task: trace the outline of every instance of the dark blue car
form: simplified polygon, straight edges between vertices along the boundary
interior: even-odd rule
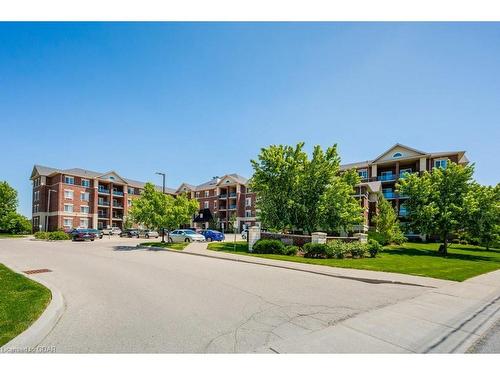
[[[200,233],[205,237],[206,241],[223,241],[225,238],[224,234],[218,231],[212,230],[204,230]]]

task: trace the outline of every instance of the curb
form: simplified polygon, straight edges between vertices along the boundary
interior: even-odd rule
[[[318,271],[304,269],[299,267],[295,267],[287,265],[275,264],[260,262],[257,260],[251,260],[225,257],[191,252],[187,251],[187,252],[160,247],[144,246],[137,245],[136,248],[159,251],[167,251],[175,253],[180,253],[188,255],[224,260],[249,264],[259,265],[290,270],[308,273],[330,277],[350,280],[372,284],[387,284],[409,286],[422,287],[432,289],[437,288],[434,286],[425,285],[414,283],[382,279],[377,279],[362,277],[347,276]]]
[[[7,266],[12,270],[44,286],[50,290],[51,294],[51,301],[47,307],[35,322],[24,331],[0,348],[0,352],[5,353],[14,353],[18,352],[27,353],[32,353],[39,352],[35,349],[40,343],[52,330],[58,322],[62,315],[65,309],[64,299],[60,291],[44,280],[37,278],[32,275],[28,275],[17,269]]]

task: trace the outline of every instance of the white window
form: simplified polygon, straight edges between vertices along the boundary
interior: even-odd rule
[[[63,226],[66,228],[72,228],[73,226],[73,219],[71,218],[64,218],[63,221]]]
[[[131,199],[127,199],[127,207],[131,207],[132,205],[132,200]]]
[[[252,217],[252,211],[250,210],[246,210],[245,213],[245,217]]]
[[[83,228],[88,228],[89,223],[89,219],[87,218],[80,218],[80,227]]]
[[[67,199],[71,199],[72,201],[73,197],[73,191],[71,190],[64,190],[64,198]]]
[[[90,187],[90,181],[87,179],[82,179],[81,182],[81,186],[88,187]]]
[[[86,192],[82,192],[81,194],[80,192],[80,200],[83,201],[89,201],[90,199],[90,193]]]
[[[358,171],[358,175],[359,175],[361,179],[368,179],[368,170],[366,169],[362,169]]]
[[[200,192],[196,192],[195,195],[196,198],[200,197]]]
[[[74,177],[70,176],[64,176],[64,182],[67,184],[74,184]]]
[[[39,199],[39,191],[35,191],[34,194],[34,201],[38,201]]]
[[[245,204],[247,208],[248,207],[251,206],[252,202],[252,201],[251,197],[247,197],[245,200]]]
[[[214,200],[213,203],[214,210],[215,209],[217,208],[217,200]]]
[[[439,159],[434,161],[434,167],[436,168],[440,168],[445,169],[447,166],[447,159]]]
[[[81,206],[80,207],[80,211],[81,213],[85,213],[88,214],[89,212],[89,206],[83,206],[85,205]]]
[[[205,193],[205,197],[209,197],[209,191],[208,190],[203,193]]]
[[[33,213],[35,213],[39,212],[39,204],[35,204],[34,206],[33,204]]]
[[[64,212],[73,212],[73,204],[64,204]]]
[[[204,208],[207,209],[209,208],[209,203],[210,202],[206,201],[204,203]]]

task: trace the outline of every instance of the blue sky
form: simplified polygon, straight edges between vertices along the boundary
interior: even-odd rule
[[[29,176],[34,163],[61,168],[81,167],[99,171],[115,170],[122,176],[145,181],[161,182],[155,171],[166,171],[168,186],[177,186],[182,182],[201,183],[213,176],[236,172],[246,176],[251,175],[250,159],[256,157],[260,148],[270,144],[292,144],[304,140],[309,151],[314,144],[325,146],[338,143],[343,163],[372,159],[397,142],[426,151],[467,150],[469,158],[476,163],[476,179],[485,185],[499,182],[500,88],[500,23],[120,23],[0,23],[0,113],[1,145],[0,180],[6,180],[20,192],[20,212],[30,216],[31,198]]]

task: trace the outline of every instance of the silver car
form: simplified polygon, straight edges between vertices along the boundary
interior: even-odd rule
[[[169,242],[203,242],[205,241],[205,237],[203,235],[199,234],[192,230],[188,229],[178,229],[180,230],[175,230],[169,233]]]

